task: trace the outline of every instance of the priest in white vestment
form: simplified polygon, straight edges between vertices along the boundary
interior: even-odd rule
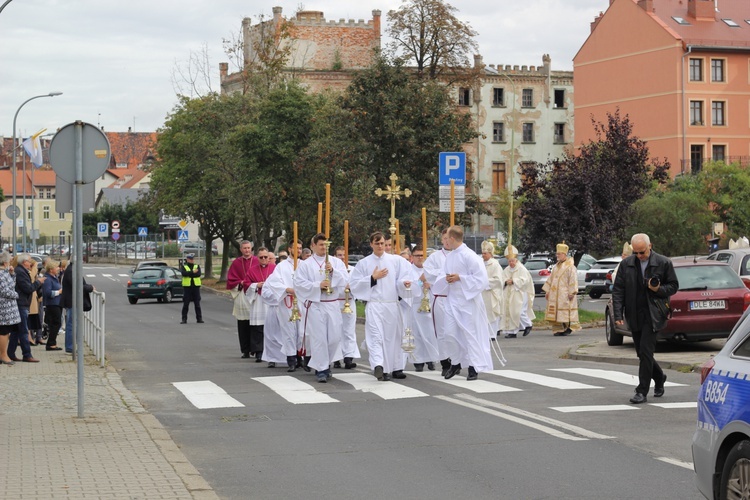
[[[502,272],[504,303],[504,313],[501,319],[501,331],[505,334],[505,338],[516,338],[519,331],[523,331],[523,336],[527,336],[531,332],[533,320],[535,316],[533,310],[533,302],[535,294],[534,286],[532,277],[526,268],[518,261],[517,248],[510,246],[504,251],[508,261],[508,265]]]
[[[488,278],[488,286],[482,293],[490,329],[491,337],[494,339],[499,329],[500,318],[502,315],[502,304],[503,300],[502,289],[502,267],[494,257],[495,249],[494,244],[488,241],[483,241],[481,245],[483,259]]]
[[[345,370],[356,368],[357,364],[353,360],[361,357],[356,337],[356,332],[357,310],[355,300],[351,295],[351,291],[347,292],[349,280],[353,267],[350,267],[345,259],[345,249],[342,245],[335,249],[335,254],[345,265],[347,276],[347,282],[345,287],[338,297],[339,305],[342,316],[342,334],[341,347]],[[346,313],[343,309],[348,299],[351,311]]]

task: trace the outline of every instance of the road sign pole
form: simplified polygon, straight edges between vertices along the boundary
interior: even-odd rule
[[[84,418],[84,384],[83,307],[83,293],[82,238],[82,218],[83,206],[82,202],[83,170],[83,122],[77,120],[75,127],[76,154],[75,159],[75,185],[74,194],[75,212],[73,220],[75,248],[77,254],[73,264],[74,268],[73,278],[74,286],[74,293],[73,304],[75,325],[74,330],[75,334],[74,339],[76,346],[74,352],[77,357],[78,389],[78,418]]]
[[[454,226],[455,222],[455,181],[451,178],[450,185],[450,226]]]

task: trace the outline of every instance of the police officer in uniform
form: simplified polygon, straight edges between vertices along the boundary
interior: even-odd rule
[[[181,323],[186,325],[190,302],[194,302],[197,323],[204,323],[200,304],[201,298],[200,292],[201,282],[201,269],[199,265],[194,263],[195,254],[190,253],[185,256],[185,261],[182,266],[181,270],[183,291],[183,298],[182,319]]]

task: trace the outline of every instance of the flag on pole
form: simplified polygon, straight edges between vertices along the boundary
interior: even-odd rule
[[[23,145],[24,149],[29,156],[33,165],[38,168],[43,165],[43,154],[39,136],[47,129],[43,129],[30,137],[23,141]]]

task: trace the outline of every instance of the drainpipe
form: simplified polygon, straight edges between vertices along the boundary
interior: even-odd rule
[[[684,162],[687,157],[686,133],[689,108],[685,107],[686,98],[685,81],[685,59],[691,54],[692,46],[688,44],[687,51],[683,55],[681,63],[681,82],[682,120],[682,142],[683,158],[681,168],[681,173],[684,174]],[[689,163],[691,172],[692,172],[692,164]]]

